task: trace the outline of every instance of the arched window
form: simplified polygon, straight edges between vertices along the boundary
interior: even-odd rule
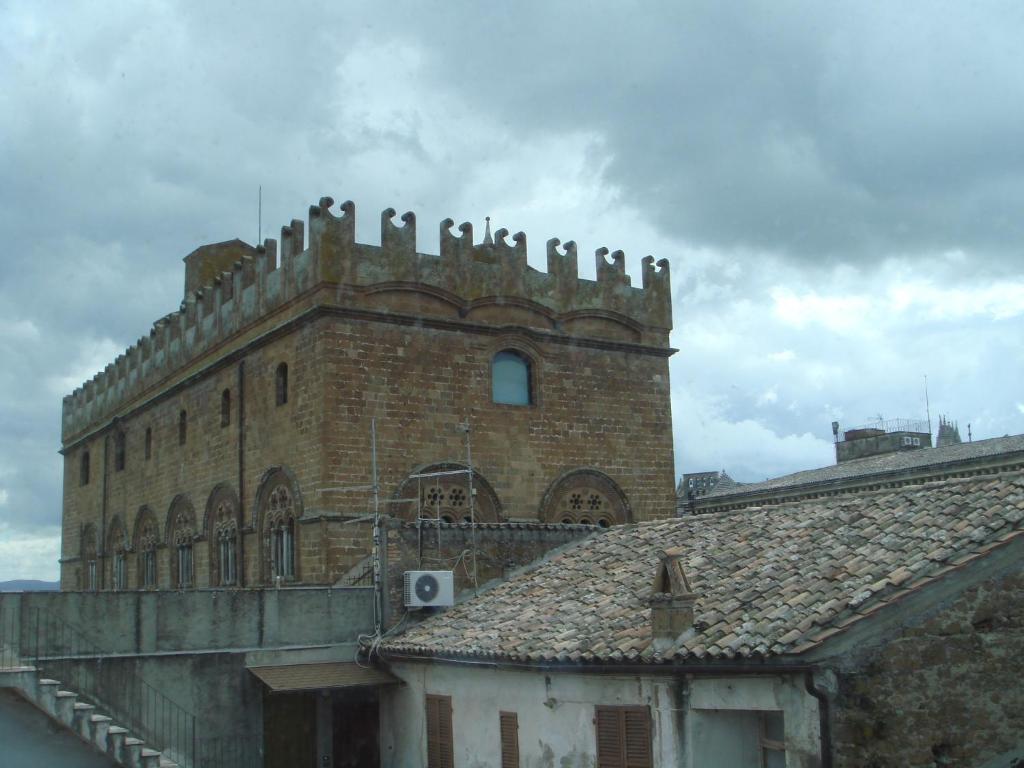
[[[224,389],[221,396],[221,405],[220,422],[222,428],[230,425],[231,415],[231,395],[229,389]]]
[[[96,526],[90,523],[85,526],[82,531],[81,548],[81,556],[84,566],[81,589],[95,592],[99,587],[97,563],[98,544]]]
[[[192,586],[193,578],[193,549],[191,541],[183,541],[177,544],[175,549],[176,555],[176,564],[177,586],[180,589],[185,589]]]
[[[185,445],[187,437],[187,410],[181,410],[179,414],[178,427],[178,435],[179,445]]]
[[[237,499],[231,490],[222,485],[215,488],[208,503],[208,516],[207,529],[212,531],[210,538],[210,583],[221,586],[232,586],[239,583],[238,542],[239,534]]]
[[[400,484],[394,494],[394,499],[403,501],[392,505],[392,514],[408,520],[423,519],[438,520],[445,523],[485,523],[502,522],[504,518],[500,501],[489,482],[477,471],[473,471],[472,488],[466,465],[448,462],[420,466]]]
[[[630,521],[631,515],[625,495],[613,480],[599,471],[586,469],[579,469],[564,474],[553,482],[542,499],[538,516],[542,522],[559,522],[567,524],[595,525],[603,528]]]
[[[114,439],[115,447],[114,451],[115,463],[115,471],[120,471],[124,470],[126,462],[126,436],[124,432],[119,430],[115,434]]]
[[[84,486],[88,484],[90,480],[90,455],[88,449],[81,454],[80,463],[80,485]]]
[[[152,427],[147,427],[145,432],[144,449],[144,456],[147,461],[151,458],[152,448]]]
[[[157,556],[157,549],[159,542],[159,535],[157,522],[154,514],[147,508],[143,508],[137,517],[135,529],[135,546],[137,553],[137,585],[143,589],[155,589],[158,585]]]
[[[295,559],[295,521],[291,495],[284,484],[276,486],[270,495],[267,514],[267,522],[269,534],[270,573],[272,578],[292,579],[296,576]]]
[[[288,367],[286,363],[282,362],[276,367],[275,380],[276,405],[280,406],[288,403]]]
[[[179,589],[191,588],[194,584],[193,542],[197,538],[195,516],[190,504],[186,501],[176,501],[174,510],[171,517],[171,529],[170,542],[173,548],[171,559],[172,584]]]
[[[218,578],[220,586],[234,586],[237,582],[237,528],[233,526],[226,526],[223,528],[219,528],[216,533],[216,539],[218,554]]]
[[[492,380],[492,399],[494,403],[513,405],[529,405],[533,403],[531,375],[531,364],[525,356],[513,350],[504,350],[499,352],[493,357],[491,366]]]
[[[120,517],[115,517],[110,526],[108,533],[107,552],[111,554],[110,588],[117,590],[124,590],[128,587],[127,572],[127,558],[128,544],[126,532]]]
[[[259,533],[259,573],[257,580],[273,585],[283,581],[296,582],[301,580],[302,566],[299,538],[302,533],[299,523],[302,518],[302,501],[300,489],[292,473],[285,467],[275,467],[266,471],[261,479],[257,493],[256,523]]]

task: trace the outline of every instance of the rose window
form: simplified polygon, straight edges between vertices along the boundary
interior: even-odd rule
[[[556,510],[550,519],[559,521],[565,524],[596,525],[602,527],[607,527],[620,519],[615,506],[602,491],[593,487],[583,487],[577,486],[572,489],[566,490],[557,503]]]

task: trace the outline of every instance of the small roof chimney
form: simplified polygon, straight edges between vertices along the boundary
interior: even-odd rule
[[[231,272],[235,262],[247,257],[254,258],[257,252],[255,248],[237,239],[200,246],[185,257],[185,294],[186,300],[194,296],[196,292],[213,283],[215,278],[226,272]]]
[[[684,550],[680,548],[671,548],[659,552],[659,562],[653,584],[652,594],[650,599],[651,613],[652,641],[656,652],[664,652],[677,644],[680,636],[693,627],[696,596],[692,590],[682,565]]]

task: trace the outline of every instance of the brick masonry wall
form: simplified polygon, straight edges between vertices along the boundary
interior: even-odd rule
[[[837,768],[894,768],[985,765],[994,758],[1018,751],[998,765],[1024,766],[1024,626],[1024,570],[994,578],[964,592],[953,603],[924,622],[905,628],[859,669],[839,676],[839,694],[834,705],[833,736]]]
[[[368,526],[350,522],[371,511],[370,493],[337,491],[338,486],[365,485],[371,481],[370,419],[377,418],[378,460],[384,506],[415,467],[436,462],[466,461],[465,436],[454,428],[463,420],[472,423],[473,467],[494,489],[506,518],[537,519],[544,494],[564,471],[590,467],[607,474],[626,496],[634,521],[672,515],[675,501],[667,357],[627,348],[531,340],[519,334],[479,333],[472,326],[437,328],[422,323],[407,325],[322,313],[244,352],[244,484],[238,482],[239,419],[238,362],[200,372],[176,393],[139,408],[116,424],[126,435],[126,468],[115,472],[113,431],[109,429],[69,449],[65,456],[62,589],[83,587],[80,532],[91,521],[100,533],[101,589],[112,586],[112,547],[106,536],[117,517],[134,543],[139,510],[145,505],[154,512],[164,544],[158,551],[158,586],[171,588],[173,546],[167,546],[169,510],[180,494],[192,505],[201,536],[194,546],[195,585],[210,586],[210,527],[204,523],[213,490],[223,484],[242,499],[244,585],[267,583],[266,542],[259,538],[256,503],[261,481],[273,467],[285,467],[294,479],[303,517],[296,529],[299,582],[333,584],[361,561],[371,546]],[[532,361],[534,403],[528,407],[492,403],[490,365],[494,353],[507,348],[517,349]],[[284,406],[275,405],[275,369],[281,361],[289,365],[289,401]],[[86,487],[77,483],[81,451],[90,451],[91,477]],[[221,393],[227,388],[232,396],[231,424],[221,427]],[[139,586],[137,553],[127,556],[129,588]],[[178,445],[179,411],[189,414],[186,445]],[[145,429],[152,429],[152,456],[144,458]]]
[[[118,424],[126,434],[126,461],[124,470],[115,471],[112,432],[97,436],[65,454],[62,558],[62,589],[77,589],[82,583],[83,562],[79,561],[81,528],[87,523],[109,530],[115,518],[121,519],[133,541],[139,510],[145,505],[155,513],[161,538],[166,543],[169,512],[176,496],[187,497],[195,513],[197,526],[202,530],[211,492],[222,483],[238,494],[239,391],[237,365],[229,365],[195,381],[175,395],[159,401]],[[295,474],[300,491],[315,487],[319,466],[318,438],[321,432],[323,386],[314,324],[308,324],[251,352],[244,359],[245,484],[243,497],[244,555],[247,584],[259,578],[258,558],[259,540],[254,529],[256,494],[264,471],[282,465]],[[195,581],[198,586],[210,585],[208,531],[194,546]],[[275,371],[281,361],[289,365],[289,400],[278,407],[275,397]],[[158,549],[158,577],[160,587],[170,587],[172,546]],[[82,450],[90,450],[91,479],[88,485],[79,485],[79,464]],[[228,426],[221,426],[221,393],[227,388],[231,393],[231,420]],[[127,557],[129,587],[138,585],[137,558],[133,553]],[[181,410],[187,413],[186,444],[179,445],[178,422]],[[110,557],[103,559],[103,586],[109,588],[111,581]],[[145,429],[152,429],[151,458],[145,459]],[[107,516],[102,520],[104,478],[106,482]],[[109,442],[107,467],[103,462],[104,442]]]
[[[543,494],[564,471],[593,467],[608,475],[624,492],[636,521],[672,515],[675,506],[668,367],[666,358],[630,352],[554,343],[525,343],[513,334],[495,337],[441,329],[340,320],[326,329],[322,345],[327,383],[325,405],[331,430],[325,435],[324,476],[328,488],[368,482],[370,419],[377,418],[378,456],[382,489],[393,497],[404,479],[419,466],[442,462],[466,462],[465,436],[455,426],[468,419],[472,426],[472,456],[474,468],[495,490],[506,518],[537,520]],[[495,353],[510,347],[530,357],[534,380],[534,404],[527,407],[492,403],[490,363]],[[365,510],[365,493],[355,506],[338,496],[341,509]]]

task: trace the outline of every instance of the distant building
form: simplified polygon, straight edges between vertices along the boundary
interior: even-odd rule
[[[677,487],[677,494],[692,497],[704,495],[712,490],[722,482],[729,483],[733,482],[724,469],[719,471],[688,473],[684,474]]]
[[[733,487],[736,483],[724,469],[720,471],[709,471],[683,474],[677,486],[677,512],[685,512],[687,508],[691,507],[696,499],[709,493],[716,488],[724,489],[728,487]]]
[[[727,487],[721,485],[706,495],[698,497],[687,511],[698,514],[786,503],[803,499],[850,493],[860,493],[924,482],[935,479],[999,473],[1024,468],[1024,434],[964,443],[955,443],[926,450],[895,451],[842,462],[831,466],[802,471],[755,483],[735,483]]]
[[[947,420],[942,416],[940,416],[940,423],[936,443],[936,447],[958,444],[962,442],[957,424]]]
[[[927,422],[904,419],[885,420],[839,432],[839,422],[832,423],[837,463],[884,454],[928,448],[932,446],[931,435]]]

